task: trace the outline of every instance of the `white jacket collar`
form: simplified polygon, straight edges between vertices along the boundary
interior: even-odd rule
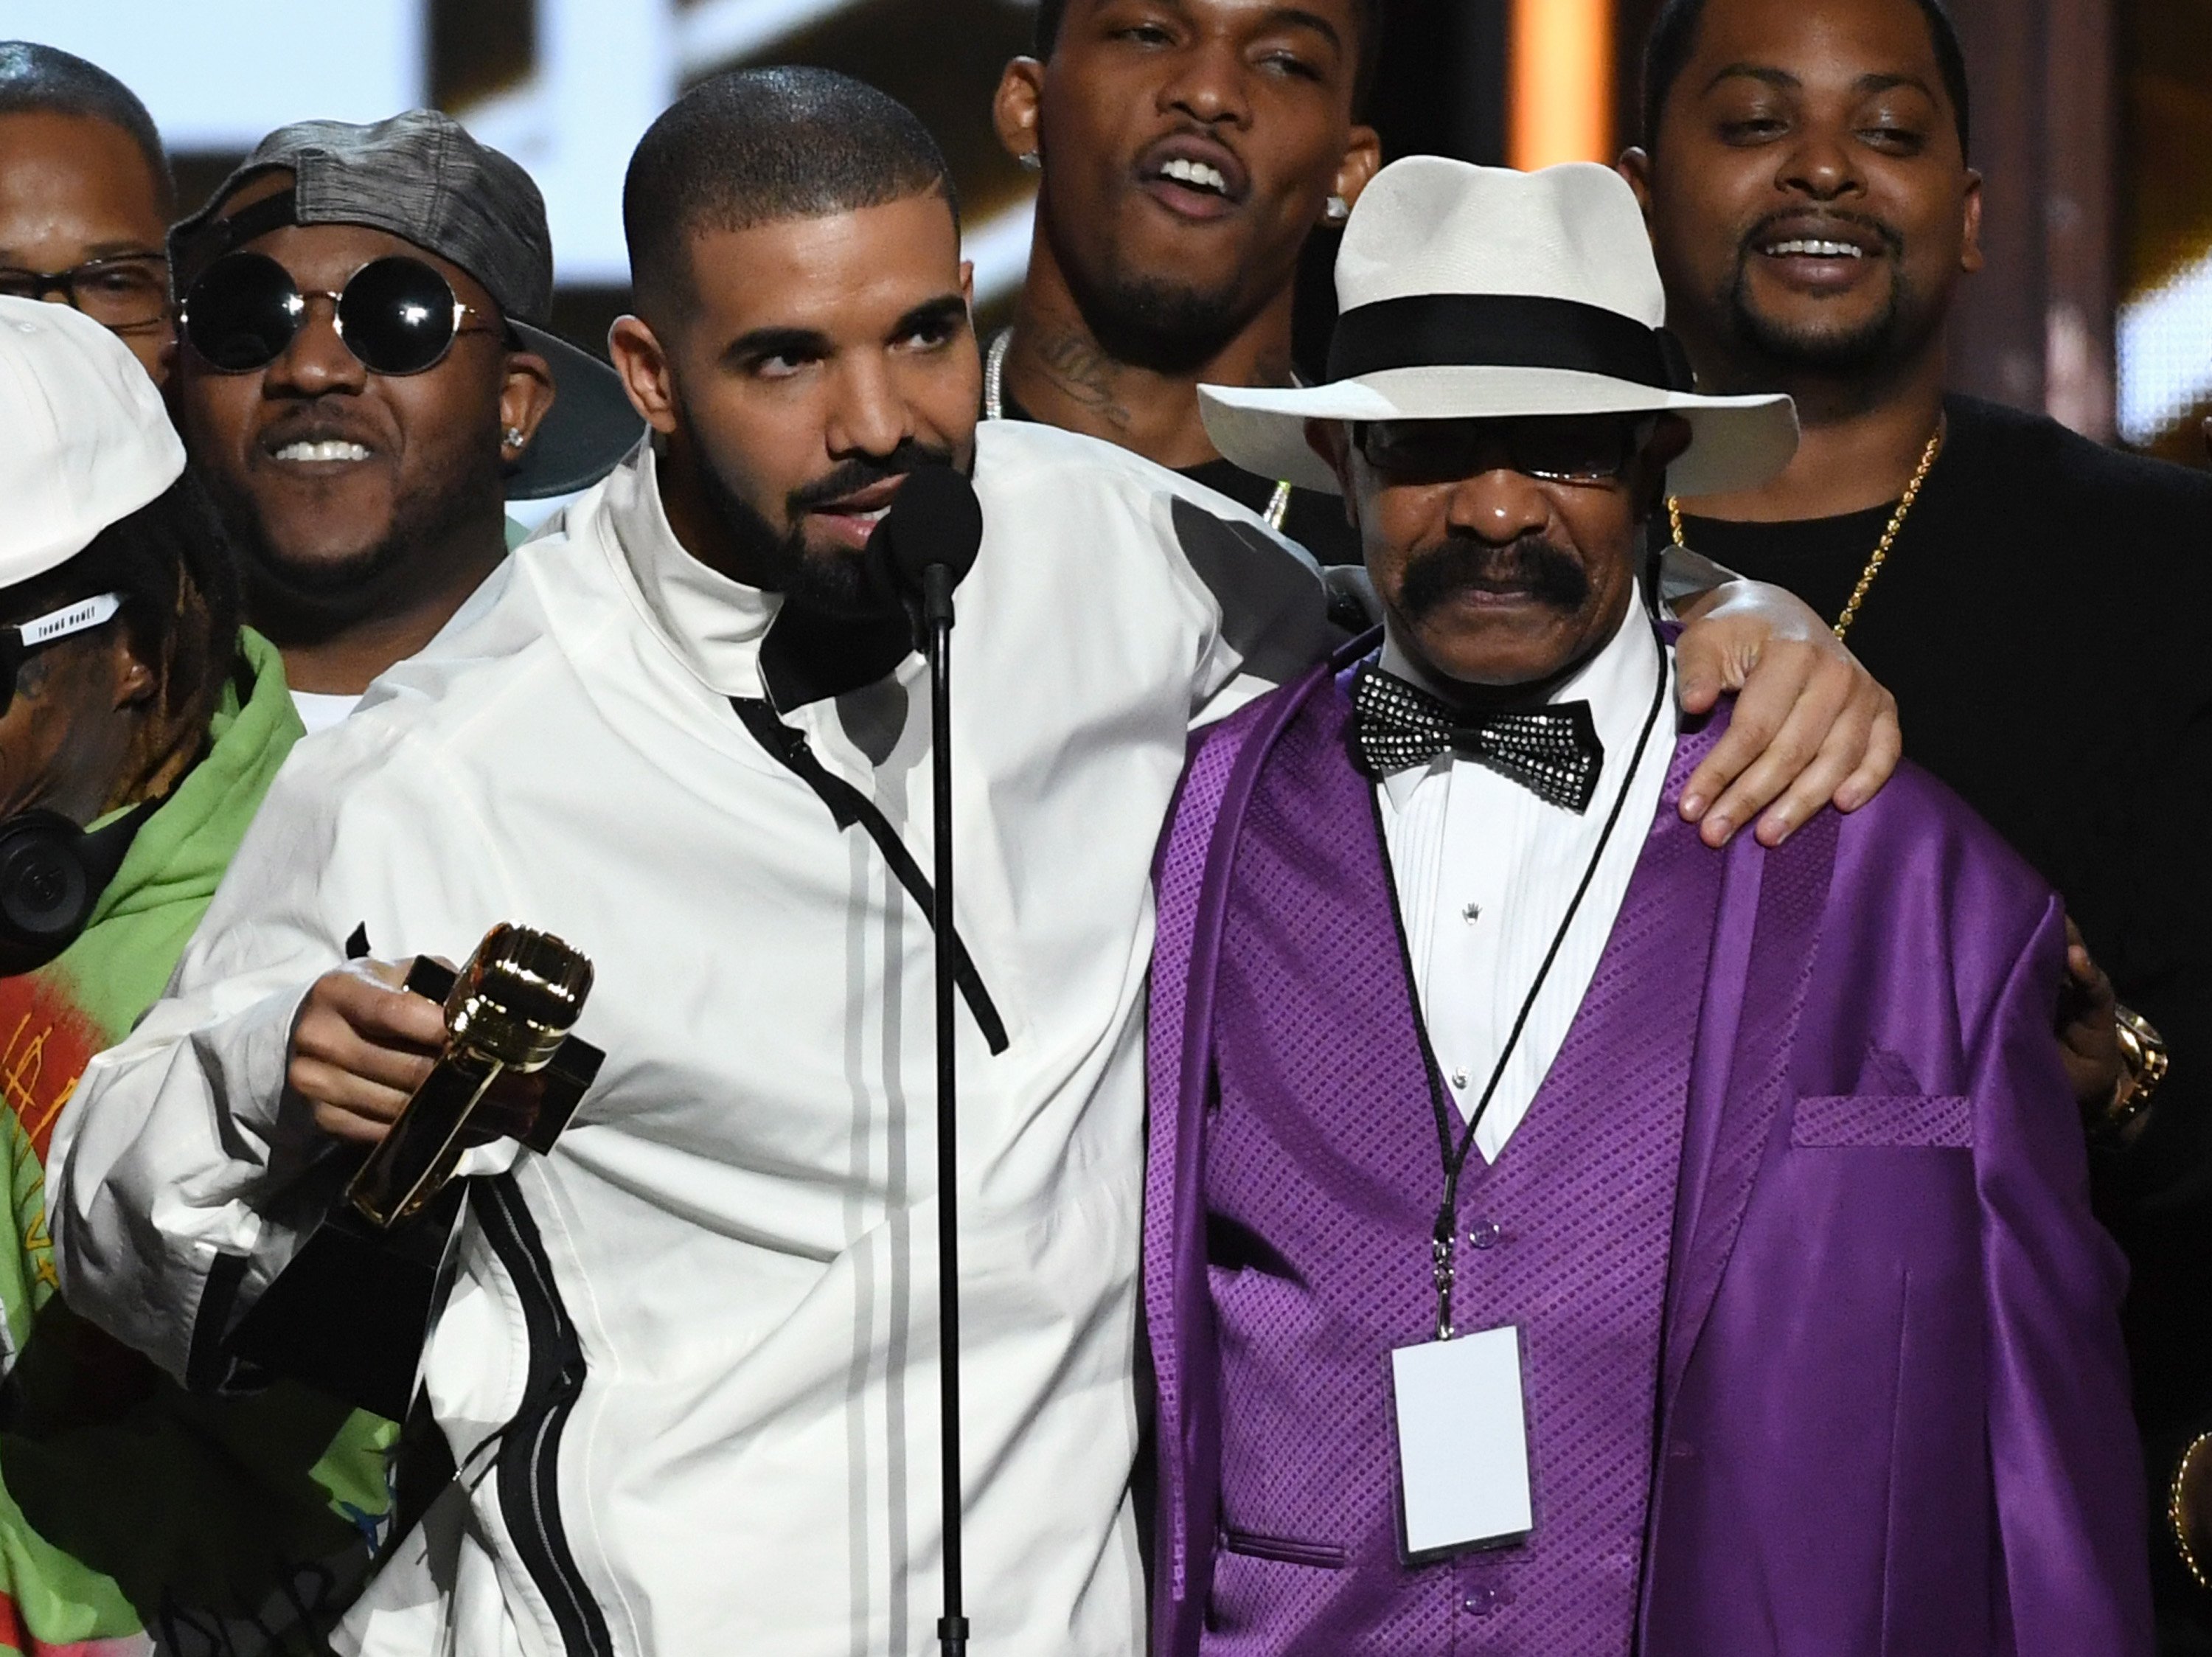
[[[631,574],[650,622],[673,651],[701,680],[721,695],[757,698],[763,694],[759,667],[760,643],[783,603],[782,596],[738,583],[710,569],[683,547],[668,520],[659,489],[656,453],[648,437],[605,480],[603,515],[616,548]]]

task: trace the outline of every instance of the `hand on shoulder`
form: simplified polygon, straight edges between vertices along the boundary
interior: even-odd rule
[[[1677,648],[1680,701],[1686,713],[1706,714],[1730,691],[1737,694],[1730,727],[1685,787],[1680,809],[1710,845],[1722,846],[1756,816],[1759,843],[1776,847],[1827,804],[1848,813],[1865,805],[1886,784],[1903,755],[1897,703],[1807,605],[1780,588],[1735,580],[1681,607],[1686,624]]]

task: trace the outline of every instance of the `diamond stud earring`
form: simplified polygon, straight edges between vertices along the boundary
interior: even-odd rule
[[[1325,221],[1333,225],[1340,225],[1348,221],[1352,207],[1343,195],[1332,195],[1328,199],[1325,208]]]
[[[503,432],[503,439],[507,447],[519,450],[526,447],[529,441],[529,435],[519,427],[507,426]]]
[[[1041,173],[1042,165],[1040,155],[1036,149],[1019,153],[1017,158],[1018,163],[1024,170],[1033,174]]]

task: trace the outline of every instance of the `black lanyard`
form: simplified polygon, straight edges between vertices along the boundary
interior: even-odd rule
[[[1453,1339],[1452,1308],[1458,1195],[1461,1180],[1480,1128],[1543,987],[1594,880],[1622,815],[1666,700],[1671,676],[1662,646],[1658,681],[1652,704],[1597,845],[1518,1014],[1482,1093],[1454,1150],[1448,1106],[1431,1056],[1431,1082],[1445,1181],[1444,1196],[1432,1237],[1434,1279],[1437,1299],[1437,1340]]]

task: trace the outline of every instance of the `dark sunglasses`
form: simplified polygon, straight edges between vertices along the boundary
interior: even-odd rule
[[[20,671],[33,653],[64,637],[97,627],[113,618],[121,611],[122,595],[112,592],[74,601],[63,608],[17,624],[0,628],[0,717],[11,707]]]
[[[1393,481],[1432,483],[1474,478],[1500,468],[1543,481],[1594,485],[1616,481],[1627,469],[1655,430],[1656,417],[1647,415],[1602,415],[1492,419],[1395,420],[1359,423],[1354,437],[1370,464]]]
[[[355,357],[373,374],[398,376],[422,373],[442,361],[457,337],[467,332],[505,332],[500,325],[465,326],[465,318],[484,314],[460,301],[442,273],[421,260],[402,255],[383,257],[360,267],[339,292],[301,290],[283,265],[263,253],[235,253],[217,259],[191,284],[179,314],[180,331],[194,352],[212,368],[225,373],[245,373],[265,368],[285,351],[307,320],[309,300],[322,298],[333,302],[335,332]]]

